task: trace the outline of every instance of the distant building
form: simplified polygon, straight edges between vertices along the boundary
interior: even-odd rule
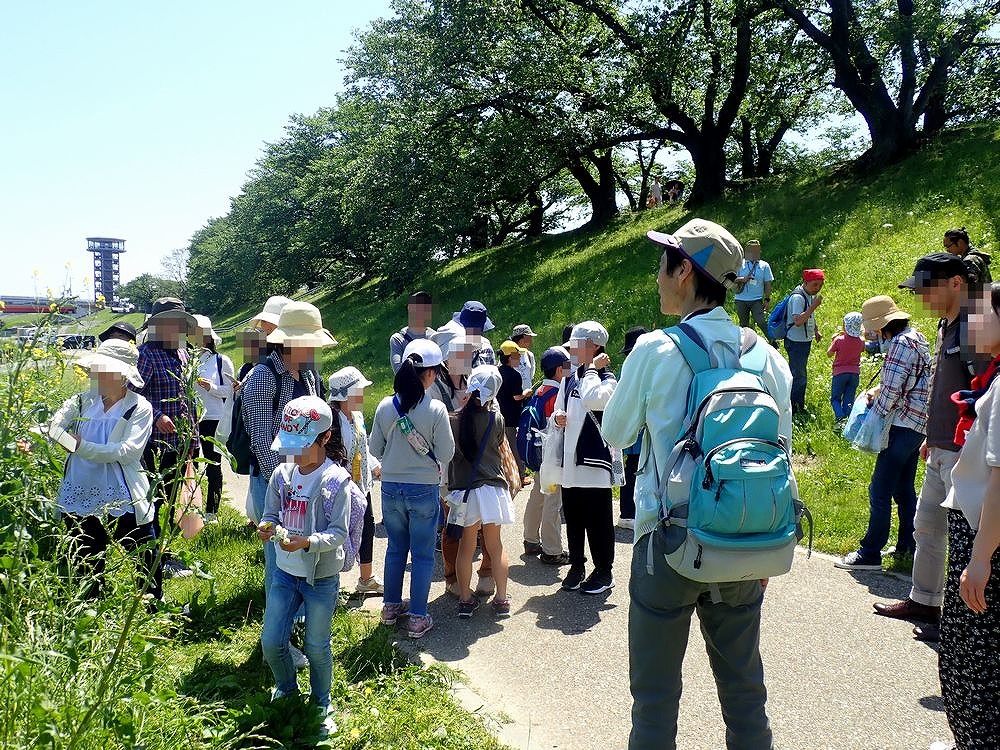
[[[99,295],[103,295],[106,304],[111,305],[116,301],[116,289],[120,281],[119,254],[125,252],[123,239],[96,237],[89,237],[87,241],[87,250],[94,254],[94,299],[97,300]]]

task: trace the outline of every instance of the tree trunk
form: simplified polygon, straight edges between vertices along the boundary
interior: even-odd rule
[[[604,226],[619,214],[616,202],[616,183],[610,150],[602,154],[586,154],[586,158],[594,165],[598,173],[596,180],[579,156],[573,155],[568,162],[567,167],[591,202],[592,214],[587,226],[595,228]]]
[[[745,180],[750,180],[758,176],[754,150],[754,142],[751,123],[748,117],[744,115],[740,119],[740,123],[739,140],[741,152],[741,166],[742,178]]]
[[[700,138],[687,144],[695,171],[695,180],[685,205],[690,209],[723,196],[726,182],[726,159],[724,147],[725,138],[718,135],[715,130],[702,133]]]
[[[525,233],[527,237],[537,237],[543,234],[544,207],[542,197],[538,191],[533,191],[526,197],[531,208],[527,228]]]

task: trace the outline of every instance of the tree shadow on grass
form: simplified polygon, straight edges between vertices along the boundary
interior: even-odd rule
[[[266,692],[274,681],[269,669],[263,658],[259,639],[249,656],[241,663],[234,666],[232,662],[219,658],[213,653],[205,654],[198,660],[193,669],[184,676],[177,689],[180,693],[199,700],[231,702],[236,709],[243,706],[248,696],[257,691]]]

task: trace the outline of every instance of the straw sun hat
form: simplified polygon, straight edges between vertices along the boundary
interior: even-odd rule
[[[278,326],[267,338],[267,343],[316,347],[336,346],[338,342],[322,324],[321,314],[315,306],[309,303],[298,301],[290,301],[282,309],[278,322]]]

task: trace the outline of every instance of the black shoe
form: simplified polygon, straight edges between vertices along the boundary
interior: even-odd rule
[[[924,642],[938,643],[940,639],[940,628],[938,624],[934,623],[929,623],[922,625],[918,625],[913,628],[913,633],[916,640]]]
[[[582,584],[580,588],[581,593],[586,594],[599,594],[609,590],[615,586],[615,582],[611,573],[601,572],[595,570]]]
[[[538,543],[526,541],[523,542],[524,550],[524,554],[530,556],[538,555],[542,553],[542,546]]]
[[[585,576],[585,569],[581,564],[579,567],[575,566],[571,567],[565,578],[563,580],[561,586],[563,590],[578,590]]]
[[[550,555],[542,552],[539,556],[539,560],[543,563],[549,565],[560,566],[565,565],[570,563],[569,555],[565,551],[555,555]]]

